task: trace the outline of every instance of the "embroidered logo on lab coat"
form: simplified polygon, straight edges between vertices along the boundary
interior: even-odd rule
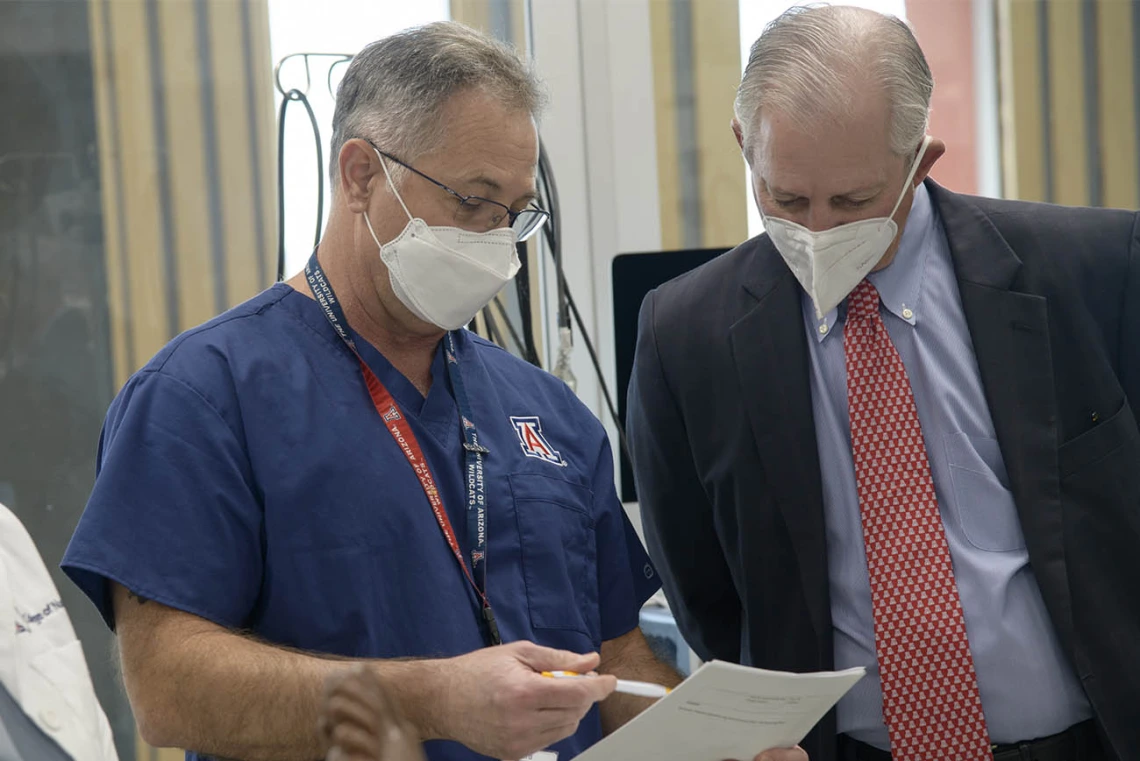
[[[533,457],[558,466],[565,467],[566,463],[558,452],[549,443],[543,435],[541,421],[536,415],[532,417],[511,417],[510,420],[520,441],[523,452],[528,457]]]
[[[61,601],[57,599],[48,602],[43,609],[32,613],[27,613],[22,611],[17,608],[15,611],[16,618],[15,625],[15,630],[16,634],[25,634],[30,632],[34,628],[42,624],[44,620],[57,612],[63,611],[64,608]]]

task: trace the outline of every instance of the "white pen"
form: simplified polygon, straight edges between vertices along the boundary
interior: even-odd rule
[[[662,685],[652,683],[629,680],[617,679],[616,692],[650,698],[663,698],[673,690]],[[542,671],[541,675],[548,678],[563,679],[593,678],[576,672],[566,671]]]

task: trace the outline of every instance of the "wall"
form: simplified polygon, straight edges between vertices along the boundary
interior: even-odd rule
[[[745,165],[731,131],[735,93],[741,72],[738,0],[650,0],[649,7],[652,41],[653,83],[653,106],[655,117],[662,248],[669,249],[733,246],[747,238],[747,196],[743,180]]]
[[[975,84],[975,63],[978,53],[975,49],[971,3],[960,0],[908,0],[906,7],[907,19],[912,26],[934,76],[935,86],[932,98],[929,133],[947,143],[947,155],[933,168],[932,177],[946,188],[963,193],[977,193],[979,188],[978,153],[978,105]]]
[[[98,157],[90,35],[86,5],[68,0],[0,1],[0,122],[0,499],[28,528],[80,635],[99,698],[109,713],[121,749],[133,749],[134,726],[111,659],[111,636],[96,610],[57,568],[91,488],[94,456],[103,415],[115,389],[111,356],[103,221],[100,211],[100,161]]]
[[[266,0],[88,0],[98,124],[108,291],[116,384],[120,384],[172,337],[253,295],[273,282],[275,242],[274,125],[270,75]]]
[[[57,568],[91,488],[101,423],[108,404],[127,378],[177,333],[210,318],[271,284],[274,249],[274,126],[266,0],[9,0],[0,4],[0,96],[15,107],[0,114],[0,318],[0,495],[27,526],[55,579],[82,642],[99,698],[109,716],[123,761],[182,758],[180,752],[158,752],[137,741],[130,710],[119,683],[109,632],[97,612]]]
[[[1000,44],[1004,182],[1008,197],[1065,204],[1137,208],[1140,191],[1136,82],[1140,33],[1140,11],[1136,3],[1120,0],[998,0],[998,31]]]

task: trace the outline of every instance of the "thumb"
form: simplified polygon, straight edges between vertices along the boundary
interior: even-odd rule
[[[567,651],[543,647],[532,643],[525,643],[527,647],[521,647],[515,655],[521,663],[538,672],[559,670],[564,671],[572,671],[585,674],[596,669],[600,662],[600,657],[597,653],[579,654]]]
[[[764,752],[757,756],[754,761],[808,761],[808,757],[805,751],[798,746],[790,749],[775,749]]]

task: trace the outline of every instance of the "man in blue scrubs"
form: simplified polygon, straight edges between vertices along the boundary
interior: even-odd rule
[[[355,57],[338,91],[331,155],[335,197],[326,233],[305,272],[171,342],[128,383],[110,408],[100,444],[97,483],[62,565],[118,632],[125,683],[143,738],[154,745],[189,748],[188,759],[211,756],[257,761],[311,761],[329,750],[317,729],[323,683],[333,672],[363,660],[381,674],[433,760],[571,758],[646,707],[644,700],[611,694],[619,677],[675,684],[679,676],[654,658],[637,627],[639,608],[658,587],[656,574],[622,510],[613,486],[611,453],[603,428],[563,383],[461,329],[518,270],[514,244],[546,221],[533,203],[541,86],[511,51],[461,26],[438,23],[378,41]],[[543,678],[543,670],[598,671],[600,676],[575,681]]]

